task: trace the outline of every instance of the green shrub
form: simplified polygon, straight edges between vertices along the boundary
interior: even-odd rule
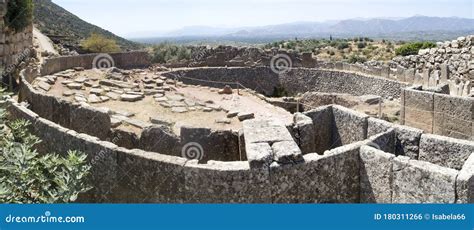
[[[184,60],[190,60],[191,58],[191,49],[187,47],[183,46],[179,46],[175,45],[165,42],[166,43],[161,43],[153,47],[153,62],[157,63],[161,63],[174,62]]]
[[[7,7],[7,12],[5,16],[5,22],[8,27],[18,32],[24,29],[32,23],[33,15],[33,0],[9,0]]]
[[[337,47],[337,49],[342,50],[348,48],[349,48],[349,43],[345,42],[340,42]]]
[[[365,63],[367,60],[367,58],[363,56],[355,55],[354,54],[350,56],[348,60],[348,62],[352,64],[357,63]]]
[[[120,51],[120,47],[117,44],[115,40],[106,38],[105,36],[96,33],[92,33],[89,38],[88,38],[81,43],[82,47],[89,52],[94,53],[109,53],[116,52]]]
[[[414,55],[418,54],[419,50],[424,49],[437,47],[435,46],[437,45],[431,42],[415,42],[413,43],[408,43],[401,46],[395,50],[397,56],[398,55],[405,56]]]
[[[359,42],[357,45],[358,48],[361,49],[365,48],[367,45],[365,42]]]
[[[0,107],[0,203],[20,203],[24,204],[33,203],[66,203],[75,201],[80,193],[85,192],[90,189],[85,182],[91,167],[86,164],[86,155],[72,151],[69,152],[67,157],[61,157],[55,154],[39,154],[33,147],[39,143],[39,139],[28,131],[29,122],[21,120],[10,122],[5,120],[5,111]]]

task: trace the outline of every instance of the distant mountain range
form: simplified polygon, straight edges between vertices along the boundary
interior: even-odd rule
[[[35,24],[39,30],[54,40],[59,41],[67,46],[77,47],[82,39],[86,38],[94,32],[115,40],[124,50],[131,49],[137,49],[142,46],[135,42],[150,43],[158,43],[164,41],[193,44],[206,43],[217,43],[248,44],[265,43],[274,41],[298,38],[302,39],[309,38],[327,38],[331,36],[335,38],[348,38],[358,36],[396,40],[432,40],[436,41],[447,40],[469,34],[474,34],[474,19],[451,17],[447,18],[437,17],[417,16],[406,18],[362,18],[343,20],[336,20],[321,22],[297,22],[284,24],[253,27],[239,27],[233,28],[201,26],[190,26],[166,33],[160,32],[153,32],[135,33],[129,37],[134,37],[133,41],[127,40],[99,27],[85,21],[49,0],[34,0],[35,6]]]
[[[301,22],[255,27],[225,28],[201,26],[191,26],[167,33],[154,34],[148,33],[148,38],[134,40],[151,42],[154,40],[158,41],[163,40],[186,40],[199,38],[231,40],[244,40],[248,39],[263,40],[287,39],[296,37],[300,38],[339,37],[343,38],[348,37],[361,36],[375,38],[385,38],[397,40],[441,40],[454,38],[458,36],[469,34],[474,34],[474,19],[452,17],[446,18],[438,17],[414,16],[407,18],[384,18],[362,19],[353,19],[337,21],[315,22]]]
[[[60,41],[64,45],[74,48],[78,46],[81,40],[87,38],[93,33],[97,33],[111,39],[115,40],[120,47],[125,50],[130,49],[136,49],[140,47],[140,45],[134,42],[127,40],[116,35],[111,32],[89,23],[85,21],[49,0],[34,0],[34,22],[37,28],[44,34],[56,41]]]

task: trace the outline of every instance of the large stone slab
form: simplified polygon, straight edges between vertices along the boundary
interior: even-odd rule
[[[252,167],[268,167],[273,162],[281,164],[292,164],[302,162],[302,153],[289,131],[284,125],[279,122],[268,120],[249,120],[244,122],[244,128],[243,126],[247,156],[248,160]]]
[[[457,198],[457,203],[474,203],[474,154],[471,154],[471,155],[465,163],[457,178],[456,184]]]
[[[272,199],[268,170],[256,169],[250,169],[246,162],[221,162],[209,161],[206,165],[198,164],[197,161],[189,161],[184,169],[185,175],[185,190],[187,202],[196,203],[271,203]]]
[[[334,105],[332,106],[333,110],[334,122],[332,140],[332,146],[335,147],[345,145],[359,141],[365,140],[367,137],[368,120],[368,116],[343,107]]]
[[[442,203],[446,204],[455,202],[456,196],[456,179],[458,171],[432,164],[427,162],[411,160],[407,157],[398,157],[394,159],[392,189],[393,187],[393,203]]]
[[[270,179],[272,187],[272,198],[273,203],[358,203],[360,200],[359,187],[360,189],[359,174],[359,146],[346,146],[333,151],[329,152],[323,156],[315,153],[305,155],[304,158],[305,163],[290,166],[272,167],[270,170]]]
[[[404,123],[405,125],[421,129],[427,132],[432,133],[433,128],[434,110],[434,93],[428,92],[412,89],[404,89],[404,99],[402,104],[404,112]]]
[[[407,156],[414,160],[418,160],[419,150],[419,146],[422,133],[423,135],[423,130],[413,128],[406,126],[396,125],[379,119],[373,118],[368,118],[368,136],[372,136],[386,131],[392,128],[395,130],[396,135],[395,154],[400,155]]]
[[[433,133],[440,135],[463,139],[468,139],[473,136],[472,132],[474,116],[474,98],[464,97],[455,97],[447,95],[435,94],[434,97],[434,112]]]
[[[395,158],[395,155],[387,153],[369,146],[362,146],[360,151],[361,163],[360,169],[361,197],[361,203],[392,203],[392,189],[391,187],[393,159]]]
[[[468,141],[445,137],[434,135],[425,134],[421,136],[420,147],[420,151],[419,160],[425,161],[442,166],[458,170],[460,170],[470,156],[474,151],[474,144],[472,141]]]
[[[301,113],[296,113],[294,117],[295,127],[295,138],[298,143],[297,143],[303,153],[311,153],[315,152],[316,148],[315,139],[315,130],[313,122],[313,120],[309,117]]]
[[[168,127],[164,126],[158,126],[154,125],[156,126],[151,126],[144,129],[141,134],[139,141],[139,148],[146,151],[150,151],[164,154],[168,155],[181,156],[181,146],[179,142],[180,140],[178,136],[174,135],[172,131]]]
[[[297,144],[293,141],[281,141],[283,142],[278,142],[273,144],[272,146],[273,154],[273,159],[279,164],[295,164],[299,163],[303,161],[303,155]]]
[[[278,122],[269,120],[248,120],[243,122],[243,127],[245,135],[246,144],[255,143],[273,143],[285,141],[293,141],[293,138],[284,125]]]
[[[325,106],[303,113],[312,119],[314,126],[314,143],[315,147],[314,152],[321,154],[333,147],[332,137],[333,125],[334,122],[332,110],[332,106]]]

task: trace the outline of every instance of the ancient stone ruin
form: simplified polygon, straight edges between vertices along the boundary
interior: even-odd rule
[[[473,97],[451,95],[451,88],[441,86],[441,80],[431,87],[411,79],[411,72],[395,70],[389,66],[366,66],[312,61],[313,67],[293,67],[281,73],[271,66],[209,67],[187,67],[171,69],[151,66],[145,52],[98,54],[49,58],[39,65],[31,65],[21,72],[19,97],[8,100],[11,117],[29,120],[32,124],[32,131],[42,139],[40,151],[64,153],[69,149],[77,149],[88,154],[92,170],[91,182],[94,188],[80,198],[82,202],[210,203],[473,203],[474,151],[472,118],[474,111]],[[378,112],[382,105],[395,108],[392,116],[399,116],[398,122],[389,122]],[[115,65],[97,65],[98,56]],[[283,92],[288,96],[274,97]]]
[[[194,47],[192,60],[162,66],[152,65],[146,52],[80,55],[39,58],[32,46],[31,26],[22,31],[0,31],[0,66],[8,66],[12,73],[19,70],[19,93],[6,101],[11,119],[25,119],[31,122],[31,131],[42,139],[37,151],[65,154],[70,149],[86,152],[92,170],[90,180],[93,189],[79,197],[80,202],[107,203],[474,203],[474,98],[472,93],[474,41],[473,34],[440,44],[435,48],[421,51],[416,55],[395,59],[388,64],[373,62],[362,64],[334,63],[315,60],[310,53],[224,46],[214,48]],[[6,1],[0,1],[0,16],[5,15]]]

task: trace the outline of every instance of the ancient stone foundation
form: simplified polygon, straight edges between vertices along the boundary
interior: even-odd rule
[[[33,124],[32,131],[42,139],[47,150],[63,153],[68,149],[75,149],[86,152],[93,167],[91,182],[95,188],[81,199],[87,202],[196,202],[294,203],[393,203],[456,203],[471,202],[472,192],[471,183],[474,173],[470,154],[474,149],[474,145],[470,142],[426,134],[422,131],[402,126],[397,126],[353,112],[338,106],[329,106],[297,115],[295,126],[299,132],[308,134],[303,141],[292,138],[290,130],[283,126],[263,121],[246,123],[244,130],[248,161],[221,162],[213,161],[203,164],[179,157],[122,148],[94,137],[64,128],[39,116],[14,101],[10,101],[9,110],[14,117],[27,119]],[[303,154],[302,149],[313,150],[320,152]],[[274,131],[282,134],[275,138],[268,134]]]
[[[474,140],[474,128],[473,124],[474,116],[474,98],[470,97],[465,97],[453,96],[436,92],[423,90],[422,87],[412,87],[403,89],[401,101],[401,119],[404,124],[422,129],[427,132],[461,139]]]
[[[221,133],[202,128],[183,128],[179,139],[158,126],[147,127],[139,138],[126,142],[128,149],[109,142],[113,136],[110,113],[104,110],[66,102],[35,89],[30,82],[39,75],[23,70],[20,99],[28,104],[9,100],[10,115],[14,118],[22,118],[31,122],[33,132],[43,140],[39,150],[63,154],[72,149],[85,152],[92,167],[90,182],[94,189],[81,196],[81,202],[184,203],[473,203],[474,191],[474,144],[468,141],[428,134],[427,130],[392,124],[336,105],[323,106],[303,113],[295,113],[292,124],[285,124],[271,119],[243,121],[243,129],[236,133]],[[210,84],[214,81],[238,82],[261,93],[272,94],[275,87],[284,85],[290,93],[311,91],[338,92],[360,95],[375,93],[385,97],[403,97],[405,108],[450,109],[450,104],[440,99],[436,108],[436,95],[412,89],[401,90],[407,85],[392,80],[358,75],[353,73],[315,69],[294,69],[286,74],[278,75],[263,67],[259,68],[202,68],[181,70],[163,73],[177,78],[189,84]],[[66,58],[47,61],[40,74],[47,74],[78,66],[89,68],[90,56]],[[203,144],[210,157],[201,162],[184,158],[180,155],[181,145],[192,140]],[[429,125],[429,117],[436,122],[434,111],[421,119]],[[410,94],[420,93],[424,94],[410,99]],[[404,111],[405,118],[412,116],[409,111]],[[133,65],[144,64],[138,60]],[[458,112],[464,114],[464,108]]]

